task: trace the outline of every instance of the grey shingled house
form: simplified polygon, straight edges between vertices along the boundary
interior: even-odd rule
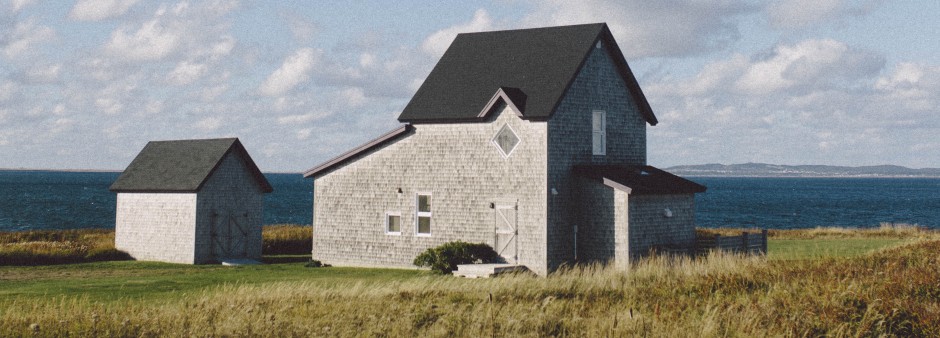
[[[648,253],[652,247],[684,245],[694,240],[694,194],[705,191],[705,187],[646,165],[646,126],[658,122],[606,24],[600,24],[459,34],[398,118],[404,126],[307,171],[304,176],[314,178],[313,258],[335,265],[410,267],[413,258],[425,249],[453,240],[488,243],[496,249],[506,262],[523,265],[543,275],[570,261],[600,261],[624,264]]]
[[[115,246],[139,260],[195,264],[213,263],[231,259],[261,259],[261,243],[263,194],[273,192],[272,188],[237,138],[196,140],[150,141],[111,186],[110,190],[117,193]]]

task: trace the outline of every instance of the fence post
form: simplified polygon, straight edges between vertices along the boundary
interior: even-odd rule
[[[768,230],[765,228],[766,229],[762,229],[762,234],[763,238],[762,249],[764,255],[767,255],[768,237]]]
[[[749,254],[748,241],[748,234],[745,230],[743,233],[742,231],[742,241],[743,253],[745,254]]]

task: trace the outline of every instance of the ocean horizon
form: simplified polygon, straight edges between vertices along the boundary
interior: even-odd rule
[[[898,223],[915,224],[930,228],[940,228],[940,178],[836,178],[756,177],[689,177],[689,179],[708,187],[707,192],[696,195],[696,226],[709,228],[720,227],[784,229],[797,229],[824,226],[857,227],[875,227],[883,223]],[[107,189],[120,173],[116,171],[70,170],[0,170],[0,231],[45,230],[91,228],[114,228],[116,195]],[[264,197],[263,224],[312,224],[313,183],[298,173],[264,173],[275,190]]]

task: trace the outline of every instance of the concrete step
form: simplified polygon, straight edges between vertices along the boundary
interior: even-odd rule
[[[474,264],[458,265],[457,270],[452,272],[456,276],[471,278],[488,278],[505,272],[522,271],[527,271],[526,267],[521,265],[513,264],[497,263],[499,264]]]

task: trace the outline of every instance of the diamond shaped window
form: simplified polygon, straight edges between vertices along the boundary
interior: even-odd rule
[[[500,150],[503,155],[507,157],[511,154],[515,147],[519,144],[520,140],[519,138],[508,124],[504,124],[502,128],[497,132],[492,141],[496,147]]]

